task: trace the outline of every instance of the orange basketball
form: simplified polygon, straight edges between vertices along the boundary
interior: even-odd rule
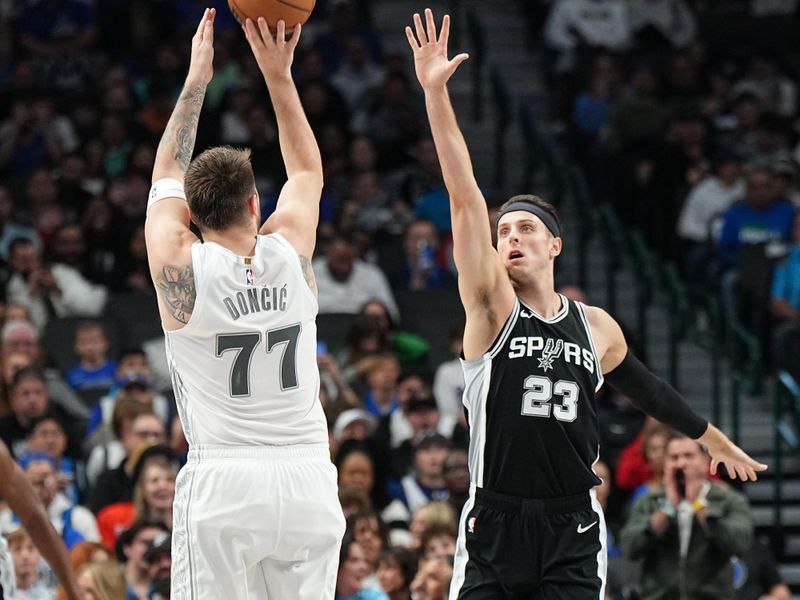
[[[255,22],[260,17],[264,17],[271,30],[275,30],[279,20],[285,20],[287,31],[291,31],[296,25],[305,23],[313,10],[316,0],[228,0],[229,8],[237,20],[243,25],[248,17]]]

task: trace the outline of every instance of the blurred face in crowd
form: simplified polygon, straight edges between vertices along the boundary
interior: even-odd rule
[[[343,596],[352,595],[362,589],[362,581],[370,573],[370,566],[359,543],[352,543],[349,547],[347,555],[344,561],[340,566],[337,582],[337,590],[338,594]]]
[[[32,461],[25,470],[25,475],[45,507],[48,507],[53,500],[58,490],[58,483],[55,471],[52,465],[46,461]]]
[[[377,573],[379,582],[384,593],[391,594],[402,590],[406,582],[401,568],[396,559],[392,556],[384,556],[379,563]]]
[[[6,385],[10,385],[17,371],[23,368],[30,366],[31,362],[28,354],[16,351],[3,351],[3,379]]]
[[[746,200],[751,206],[757,210],[762,210],[768,208],[771,204],[774,198],[774,191],[773,178],[772,174],[765,170],[755,170],[747,177],[747,187]]]
[[[39,252],[36,248],[33,243],[23,242],[15,245],[11,250],[9,257],[9,265],[12,271],[19,273],[25,276],[40,268],[40,257]]]
[[[665,432],[655,432],[646,438],[644,450],[644,455],[647,462],[657,476],[663,473],[667,435]]]
[[[376,168],[377,164],[377,153],[374,142],[369,138],[365,136],[358,136],[351,142],[349,150],[350,164],[353,170],[360,172],[370,171]]]
[[[53,250],[59,261],[72,265],[77,265],[82,261],[85,253],[85,243],[82,230],[78,225],[67,225],[58,230],[53,241]]]
[[[172,562],[170,552],[164,551],[150,557],[148,561],[148,577],[152,580],[162,579],[170,576]]]
[[[376,517],[370,516],[364,516],[355,523],[354,532],[354,536],[356,541],[361,547],[364,557],[371,566],[376,566],[378,556],[383,549],[383,543],[381,538],[379,525]]]
[[[24,422],[28,422],[32,419],[42,416],[46,411],[48,407],[48,397],[44,382],[36,377],[25,377],[22,381],[18,382],[17,386],[12,390],[10,402],[10,407],[19,420]]]
[[[30,449],[36,451],[44,452],[58,459],[62,457],[67,446],[67,437],[64,431],[58,422],[53,419],[48,419],[41,421],[36,425],[27,438],[27,442]]]
[[[719,179],[727,185],[730,185],[737,181],[741,175],[742,168],[740,162],[733,160],[726,160],[719,165],[717,170]]]
[[[406,232],[404,242],[404,249],[410,263],[412,258],[416,259],[420,245],[425,244],[431,248],[435,254],[439,247],[439,236],[437,231],[433,224],[428,221],[421,220],[410,224]]]
[[[405,415],[415,436],[424,432],[435,431],[440,421],[440,415],[434,402],[424,403],[416,403],[412,401],[405,413]]]
[[[367,382],[370,389],[375,390],[386,390],[393,389],[396,385],[400,372],[399,362],[394,357],[383,357],[378,359],[370,370],[367,375]]]
[[[452,535],[446,534],[441,534],[430,538],[426,544],[425,551],[425,558],[430,559],[449,560],[455,555],[455,539]]]
[[[146,354],[136,352],[124,355],[119,361],[116,375],[118,379],[140,375],[146,378],[150,377],[150,369]]]
[[[443,464],[445,482],[447,489],[456,494],[464,494],[468,492],[470,482],[468,460],[467,453],[459,449],[454,449],[449,452]]]
[[[414,457],[414,463],[415,469],[420,476],[433,478],[440,477],[443,472],[444,461],[447,455],[448,449],[443,446],[433,444],[416,451]]]
[[[371,460],[365,453],[355,451],[348,454],[340,466],[339,471],[339,482],[340,486],[348,486],[359,490],[368,495],[371,492],[374,485],[374,468]]]
[[[142,491],[146,504],[152,509],[158,511],[166,511],[171,510],[175,493],[175,473],[170,469],[158,464],[154,464],[146,467],[141,476],[142,480]]]
[[[130,544],[123,546],[123,553],[136,570],[140,572],[147,572],[149,565],[145,560],[144,555],[155,537],[163,531],[159,528],[153,527],[145,527],[131,540]]]
[[[381,330],[385,332],[390,329],[390,321],[389,314],[385,306],[378,300],[367,302],[361,309],[361,314],[367,315],[375,318],[380,325]]]
[[[15,574],[18,581],[35,581],[37,577],[38,568],[42,559],[41,555],[29,537],[23,539],[9,544],[9,551],[11,555],[14,567]]]
[[[342,240],[334,240],[328,247],[326,254],[326,262],[330,273],[334,280],[341,282],[347,281],[351,273],[355,259],[355,250],[353,246]]]
[[[96,363],[105,359],[108,349],[108,342],[102,328],[98,326],[93,326],[89,327],[83,327],[79,329],[76,335],[75,348],[77,355],[84,361],[91,363]]]
[[[415,145],[415,156],[417,163],[424,172],[435,175],[440,174],[440,166],[438,157],[434,143],[432,138],[423,138]]]
[[[707,455],[703,453],[699,444],[695,441],[689,438],[677,438],[668,442],[666,448],[665,469],[682,469],[685,474],[687,482],[694,480],[699,480],[706,479],[709,465],[709,459]]]
[[[152,445],[164,443],[165,439],[165,432],[164,425],[160,418],[153,414],[145,414],[137,416],[131,423],[129,427],[123,426],[122,437],[121,441],[128,455],[132,454],[140,445]]]

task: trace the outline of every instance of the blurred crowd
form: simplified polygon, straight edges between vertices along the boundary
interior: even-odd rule
[[[201,115],[196,150],[223,143],[250,147],[264,218],[272,212],[285,177],[271,108],[260,73],[225,2],[186,0],[0,0],[0,284],[6,293],[0,318],[0,436],[20,463],[69,549],[87,599],[168,599],[174,485],[187,451],[158,338],[138,346],[113,337],[113,306],[154,300],[142,233],[154,154],[187,70],[189,39],[206,5],[217,6],[215,74]],[[319,1],[296,54],[293,71],[304,107],[321,148],[325,175],[315,272],[319,289],[321,390],[348,528],[341,550],[337,599],[446,599],[461,511],[469,492],[467,421],[460,401],[464,383],[459,360],[463,331],[452,260],[448,198],[408,57],[385,54],[366,1]],[[731,315],[775,333],[775,343],[796,344],[800,289],[800,226],[797,218],[796,80],[783,52],[798,40],[752,52],[722,51],[710,43],[708,11],[719,3],[648,0],[556,0],[526,3],[533,31],[543,28],[544,52],[551,54],[552,119],[562,125],[599,198],[612,202],[627,225],[641,228],[661,257],[679,261],[691,281],[725,290]],[[607,390],[600,395],[603,484],[596,491],[608,514],[609,598],[668,598],[663,578],[682,568],[686,586],[712,585],[719,598],[789,598],[767,551],[754,540],[752,519],[744,497],[708,472],[707,458],[699,447],[647,420],[624,399]],[[0,510],[0,525],[13,555],[20,599],[49,599],[57,594],[57,584],[12,511]],[[449,321],[411,330],[403,325],[428,312]],[[435,353],[434,330],[448,331],[445,357]],[[42,343],[68,323],[65,348]],[[749,18],[768,18],[779,2],[751,2],[769,13]],[[582,290],[562,285],[565,295],[587,301]],[[425,303],[426,294],[445,302],[444,311]],[[759,269],[758,290],[750,269]]]

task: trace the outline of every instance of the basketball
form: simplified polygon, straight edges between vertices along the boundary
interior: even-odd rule
[[[228,4],[231,11],[240,24],[244,25],[247,18],[257,22],[258,17],[264,17],[270,29],[274,31],[279,20],[284,20],[286,24],[286,30],[291,31],[296,25],[305,23],[313,10],[316,0],[228,0]]]

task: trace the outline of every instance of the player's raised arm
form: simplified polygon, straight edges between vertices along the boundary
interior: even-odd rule
[[[730,476],[744,481],[757,479],[757,472],[766,470],[767,466],[754,460],[732,442],[716,427],[699,416],[676,390],[645,367],[629,350],[622,331],[618,324],[609,314],[597,307],[585,307],[601,360],[601,365],[606,381],[613,387],[629,398],[638,408],[672,428],[697,440],[707,448],[712,460],[711,469],[715,474],[718,464],[724,464]]]
[[[190,67],[184,86],[160,142],[155,159],[145,227],[145,235],[151,274],[158,291],[160,312],[166,327],[173,329],[187,322],[194,304],[194,284],[191,269],[191,244],[197,239],[189,229],[190,215],[184,191],[184,177],[193,153],[199,118],[207,86],[213,75],[213,29],[215,9],[206,9],[192,41]]]
[[[67,551],[61,538],[51,525],[49,517],[35,491],[28,480],[10,455],[5,445],[0,441],[0,494],[4,497],[27,531],[30,537],[56,575],[70,600],[81,600],[81,596]]]
[[[502,262],[493,247],[487,205],[475,179],[467,145],[459,128],[446,86],[458,66],[468,58],[468,54],[460,54],[449,60],[447,51],[450,23],[449,15],[445,15],[438,38],[432,10],[425,9],[425,25],[419,14],[414,14],[414,29],[407,26],[405,30],[414,58],[416,75],[424,91],[426,108],[446,187],[450,195],[450,200],[455,263],[457,267],[460,294],[467,313],[467,331],[473,329],[473,334],[466,337],[477,342],[476,348],[466,348],[468,359],[484,351],[495,337],[513,306],[514,292]],[[474,325],[480,321],[484,323],[475,329]]]
[[[275,212],[262,227],[261,233],[279,232],[291,242],[304,262],[313,255],[319,216],[319,204],[323,183],[322,162],[318,146],[299,99],[299,95],[292,79],[291,68],[295,49],[301,34],[301,25],[296,25],[290,39],[286,39],[285,21],[279,20],[277,26],[277,33],[274,39],[265,19],[260,17],[257,24],[248,18],[245,24],[245,34],[267,85],[278,125],[279,141],[288,179],[280,194]],[[310,264],[304,266],[310,273]]]

